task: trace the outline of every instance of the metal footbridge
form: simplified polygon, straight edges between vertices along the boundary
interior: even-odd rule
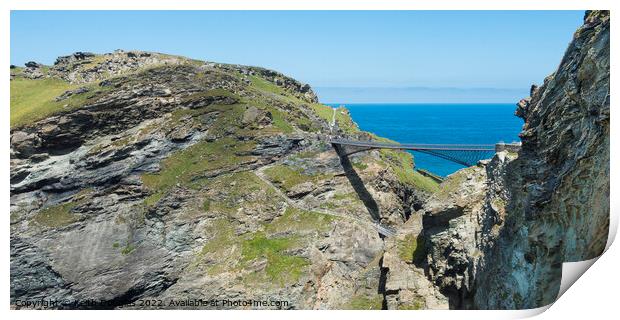
[[[520,147],[520,143],[515,143],[507,144],[503,143],[491,144],[407,144],[371,141],[361,141],[341,139],[333,139],[329,142],[335,146],[353,147],[358,150],[350,153],[355,153],[372,149],[388,149],[409,150],[427,154],[450,161],[460,164],[467,167],[475,165],[479,160],[488,159],[492,157],[497,152],[505,150],[517,152]]]

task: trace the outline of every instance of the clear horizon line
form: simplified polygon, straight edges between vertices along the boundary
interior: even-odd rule
[[[466,105],[501,104],[512,104],[517,105],[517,102],[382,102],[378,101],[374,102],[325,102],[319,101],[319,103],[324,104],[340,104],[344,105],[369,104],[382,104],[387,105],[410,104],[439,104],[437,105],[446,104],[451,104],[453,105],[458,104]]]
[[[330,86],[312,85],[311,88],[320,88],[343,89],[432,89],[430,90],[439,89],[455,89],[476,90],[480,89],[481,90],[528,90],[529,92],[529,87],[524,88],[520,87],[483,87],[485,86],[477,87],[473,87],[441,86],[435,86],[437,87],[429,86]]]

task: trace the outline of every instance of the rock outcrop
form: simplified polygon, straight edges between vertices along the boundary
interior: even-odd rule
[[[102,55],[80,52],[60,58],[50,67],[31,62],[24,68],[11,66],[11,110],[11,302],[15,308],[42,308],[16,302],[54,300],[69,302],[52,307],[70,309],[121,308],[382,309],[511,309],[536,308],[552,302],[558,294],[562,262],[589,259],[603,253],[609,229],[609,11],[587,12],[584,25],[578,29],[557,71],[517,105],[516,114],[524,119],[521,150],[499,151],[493,158],[454,173],[440,184],[414,170],[410,154],[393,150],[350,150],[327,143],[332,136],[369,141],[378,137],[359,130],[346,111],[319,104],[310,87],[277,72],[261,68],[199,61],[175,56],[137,51],[119,51]],[[48,94],[39,101],[24,100],[34,89]],[[248,305],[220,304],[248,300],[268,302]],[[377,230],[389,230],[396,235],[387,238]],[[142,299],[155,300],[155,305],[140,305]]]
[[[609,55],[609,11],[586,12],[583,26],[577,30],[556,72],[547,78],[541,87],[533,87],[531,97],[520,102],[516,113],[526,121],[521,134],[522,147],[518,158],[507,167],[507,190],[510,195],[507,207],[509,214],[495,245],[488,250],[480,264],[476,283],[475,306],[482,308],[533,308],[552,303],[558,294],[561,277],[561,263],[591,259],[601,254],[607,242],[609,225],[609,168],[610,164],[609,133],[610,116]]]
[[[367,139],[372,136],[360,131],[344,112],[336,117],[332,108],[318,104],[310,87],[274,71],[253,67],[217,64],[155,53],[118,51],[110,54],[77,53],[58,59],[53,67],[37,65],[10,69],[16,95],[24,87],[35,90],[50,83],[67,89],[16,112],[11,131],[11,302],[49,299],[67,301],[98,301],[94,304],[63,304],[54,308],[141,308],[137,301],[148,298],[162,301],[156,308],[197,308],[182,302],[188,299],[283,301],[287,304],[254,305],[247,308],[346,308],[363,309],[384,307],[386,297],[382,282],[384,240],[377,231],[377,224],[398,229],[429,192],[412,183],[411,156],[401,151],[368,151],[349,156],[337,153],[327,141],[330,135]],[[200,308],[228,308],[207,304]],[[32,78],[32,68],[42,73]]]
[[[547,78],[541,87],[533,86],[530,97],[518,102],[516,114],[525,120],[521,135],[522,147],[518,153],[500,152],[490,161],[483,161],[477,166],[458,171],[440,185],[440,190],[423,204],[423,231],[412,233],[423,235],[426,252],[425,265],[429,278],[449,300],[450,308],[499,309],[519,309],[540,307],[553,302],[557,296],[561,279],[562,263],[591,259],[601,254],[606,246],[609,224],[609,106],[609,11],[586,12],[584,25],[578,29],[556,72]]]

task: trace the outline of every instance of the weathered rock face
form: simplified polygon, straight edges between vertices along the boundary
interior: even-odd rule
[[[507,188],[510,195],[507,220],[495,246],[485,256],[476,285],[475,304],[482,308],[532,308],[552,303],[557,295],[561,278],[561,263],[591,259],[601,254],[607,242],[609,219],[609,121],[610,117],[609,76],[609,11],[586,12],[584,25],[577,30],[557,71],[539,88],[533,88],[531,98],[520,102],[517,114],[526,121],[521,135],[523,146],[518,159],[511,163],[507,171],[509,175]]]
[[[472,302],[477,274],[477,266],[485,251],[493,245],[504,222],[506,214],[505,206],[508,196],[505,188],[506,182],[505,168],[516,158],[515,154],[500,151],[489,161],[482,161],[476,166],[460,170],[450,176],[440,185],[440,189],[426,200],[418,214],[421,224],[420,230],[413,233],[419,240],[417,251],[419,259],[418,266],[424,269],[431,283],[447,298],[446,305],[454,309],[474,308]]]
[[[119,51],[112,54],[96,55],[81,53],[59,58],[52,68],[35,66],[45,79],[59,81],[71,88],[41,105],[61,107],[45,117],[38,113],[29,114],[11,129],[11,302],[44,299],[103,301],[104,305],[64,305],[57,308],[132,308],[132,302],[142,298],[163,299],[162,308],[196,308],[173,302],[188,299],[225,299],[286,300],[288,305],[270,305],[265,308],[385,308],[382,257],[386,243],[376,230],[376,222],[398,229],[429,193],[411,182],[411,159],[407,153],[368,151],[349,156],[338,154],[326,141],[329,135],[369,138],[343,113],[337,117],[331,108],[316,103],[316,98],[309,87],[273,71],[258,68],[216,64],[152,53]],[[30,73],[13,68],[12,81],[42,81],[29,78]],[[226,308],[208,305],[203,308]],[[30,82],[32,86],[47,82]]]
[[[509,309],[537,308],[553,302],[559,291],[562,263],[590,259],[602,253],[607,242],[609,213],[609,11],[586,12],[585,23],[576,33],[557,71],[546,79],[540,88],[534,86],[530,97],[519,102],[516,114],[526,120],[521,134],[522,147],[518,155],[500,152],[490,162],[456,172],[440,186],[440,190],[424,204],[424,237],[427,253],[426,263],[429,277],[449,299],[450,308]]]

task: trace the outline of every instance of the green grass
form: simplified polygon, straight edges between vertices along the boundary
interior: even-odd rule
[[[266,94],[281,101],[292,103],[296,105],[302,104],[306,103],[305,102],[296,97],[285,89],[259,76],[253,75],[248,76],[251,82],[251,88],[252,88],[261,93]]]
[[[251,268],[257,260],[265,260],[266,264],[264,270],[247,274],[241,279],[245,285],[252,285],[260,283],[282,287],[296,282],[302,274],[309,261],[305,258],[288,254],[286,251],[299,247],[303,239],[294,236],[280,237],[272,237],[261,231],[242,235],[235,234],[234,222],[225,218],[218,218],[205,230],[211,237],[203,247],[194,264],[200,263],[206,258],[212,262],[207,269],[207,274],[214,275],[224,272],[237,272]]]
[[[24,68],[25,67],[21,67],[17,66],[15,68],[11,69],[10,68],[10,72],[11,76],[16,76],[20,75]]]
[[[128,244],[121,250],[121,254],[126,255],[130,254],[135,248],[132,244]]]
[[[212,235],[212,237],[203,247],[201,252],[202,254],[211,253],[216,253],[228,245],[233,243],[239,239],[235,239],[234,229],[231,223],[225,218],[222,218],[214,221],[207,231],[208,234]]]
[[[220,88],[213,89],[199,92],[197,92],[185,97],[181,100],[185,103],[196,101],[199,101],[205,98],[212,97],[229,97],[234,99],[239,100],[238,96],[227,90]]]
[[[356,124],[353,122],[351,117],[348,114],[341,112],[346,110],[347,109],[341,107],[336,109],[335,118],[336,122],[341,129],[345,132],[351,134],[355,133],[360,132],[360,131]]]
[[[293,156],[294,159],[309,159],[314,158],[320,153],[317,151],[302,151],[300,152],[299,152],[294,155]]]
[[[358,196],[356,192],[351,192],[350,193],[342,194],[339,193],[334,195],[331,199],[328,199],[321,203],[320,207],[324,209],[331,209],[329,210],[337,209],[341,209],[348,210],[355,207],[364,205]]]
[[[424,245],[424,241],[423,237],[412,235],[414,234],[407,234],[403,240],[398,240],[397,243],[398,254],[400,258],[404,261],[408,263],[419,262],[424,258],[425,250]]]
[[[251,105],[263,110],[271,112],[272,118],[272,126],[280,132],[288,134],[294,132],[294,126],[304,131],[309,131],[313,132],[319,130],[313,124],[311,120],[304,114],[300,112],[293,112],[303,103],[300,101],[289,101],[287,96],[281,96],[287,101],[280,102],[269,97],[263,95],[259,98],[255,98],[245,99],[243,102],[248,105]],[[292,103],[295,107],[291,107]]]
[[[439,199],[444,199],[449,197],[454,191],[458,190],[461,186],[466,180],[468,175],[474,172],[475,169],[471,167],[467,168],[464,168],[448,176],[439,186],[439,191],[434,195]],[[482,178],[480,175],[476,175],[477,178]]]
[[[368,168],[368,165],[366,163],[362,162],[352,161],[352,166],[357,169],[360,170],[364,170]]]
[[[349,305],[350,309],[357,310],[381,310],[383,302],[383,295],[377,294],[372,296],[360,295],[356,295],[350,300]]]
[[[72,202],[65,203],[43,209],[34,217],[34,221],[38,224],[47,227],[51,228],[55,228],[65,226],[77,221],[79,217],[70,211],[77,205]]]
[[[333,114],[333,108],[329,106],[321,104],[312,104],[311,106],[314,111],[316,115],[324,120],[328,123],[331,123]]]
[[[192,181],[207,171],[236,166],[253,157],[237,154],[241,152],[246,152],[253,149],[255,145],[254,142],[248,141],[243,142],[227,137],[212,142],[204,141],[199,142],[183,150],[174,153],[163,161],[162,160],[160,172],[152,174],[146,174],[142,175],[142,181],[148,189],[158,192],[164,192],[178,183],[185,185],[190,185]]]
[[[55,102],[54,99],[65,91],[76,87],[62,80],[53,78],[40,79],[34,80],[21,77],[17,77],[10,82],[10,124],[12,128],[34,122],[44,118],[56,112],[63,110],[63,105],[67,103],[65,101]]]
[[[272,93],[278,95],[286,95],[286,90],[285,92],[284,88],[280,87],[273,83],[261,77],[253,75],[249,75],[248,77],[250,80],[253,87],[263,91],[265,92]]]
[[[233,214],[242,206],[245,208],[259,208],[275,203],[280,200],[276,195],[274,190],[257,177],[253,172],[240,172],[222,176],[215,179],[209,179],[204,186],[208,186],[209,192],[208,198],[204,200],[202,209],[206,212],[217,212],[223,214]]]
[[[347,133],[351,134],[355,133],[360,132],[359,128],[355,124],[347,113],[345,113],[346,109],[341,107],[337,108],[335,114],[332,107],[321,104],[312,104],[311,106],[317,116],[325,120],[329,124],[331,124],[333,118],[335,118],[336,123],[340,129]]]
[[[495,197],[492,201],[491,203],[493,208],[496,210],[500,211],[505,209],[506,205],[506,201],[503,199],[499,197]]]
[[[147,207],[151,207],[155,205],[163,196],[164,195],[163,192],[156,192],[144,199],[144,203]]]
[[[17,77],[10,82],[11,97],[10,100],[10,122],[11,128],[19,127],[30,124],[48,117],[59,112],[71,110],[81,107],[95,100],[101,93],[111,89],[106,87],[102,88],[94,84],[84,85],[74,85],[59,79],[54,78],[36,79],[34,80],[21,77]],[[54,99],[66,91],[78,88],[84,86],[90,89],[88,92],[72,95],[66,99],[59,101]]]
[[[432,179],[421,174],[413,169],[413,158],[410,154],[406,152],[384,149],[380,151],[381,157],[391,165],[396,175],[401,182],[412,185],[418,189],[431,193],[436,193],[439,189],[439,183]]]
[[[290,124],[290,120],[288,119],[287,118],[286,114],[282,112],[275,108],[271,107],[269,110],[272,115],[272,125],[279,129],[284,133],[292,133],[294,129],[293,128]]]
[[[72,212],[73,208],[85,202],[84,196],[92,192],[93,189],[87,188],[74,195],[72,199],[66,202],[53,206],[41,209],[33,218],[33,221],[40,226],[51,228],[56,228],[66,226],[80,219],[78,218],[80,217]]]
[[[297,243],[297,239],[291,237],[275,238],[267,238],[264,233],[255,233],[252,238],[246,239],[242,244],[242,261],[247,263],[256,259],[266,259],[267,263],[265,270],[265,274],[269,281],[277,282],[282,287],[289,283],[293,283],[297,281],[301,275],[304,267],[309,265],[309,261],[304,258],[286,254],[285,250],[292,249]]]
[[[216,219],[207,227],[206,232],[209,238],[198,255],[194,266],[204,261],[211,261],[206,270],[208,274],[215,275],[224,272],[240,272],[250,270],[255,267],[258,261],[265,261],[264,269],[245,274],[240,278],[244,285],[265,284],[269,286],[283,287],[297,282],[310,263],[306,258],[290,254],[291,251],[307,245],[309,235],[314,236],[316,230],[324,230],[330,227],[332,221],[338,218],[317,213],[292,208],[288,208],[283,215],[275,219],[269,223],[263,224],[265,230],[239,235],[235,232],[236,220],[225,217]]]
[[[265,174],[269,177],[270,180],[277,184],[281,185],[285,190],[289,190],[295,186],[302,183],[307,182],[313,182],[315,183],[321,180],[330,178],[332,176],[323,174],[310,175],[304,174],[302,170],[297,168],[293,168],[289,166],[283,165],[275,165],[265,170]]]
[[[274,233],[293,231],[298,232],[320,230],[324,231],[329,229],[332,223],[337,217],[315,212],[303,210],[291,207],[287,207],[283,215],[279,217],[265,227],[265,231],[269,234],[276,234]]]
[[[398,306],[398,310],[420,310],[424,309],[425,305],[424,299],[420,297],[416,297],[412,302],[405,304],[400,305]]]

